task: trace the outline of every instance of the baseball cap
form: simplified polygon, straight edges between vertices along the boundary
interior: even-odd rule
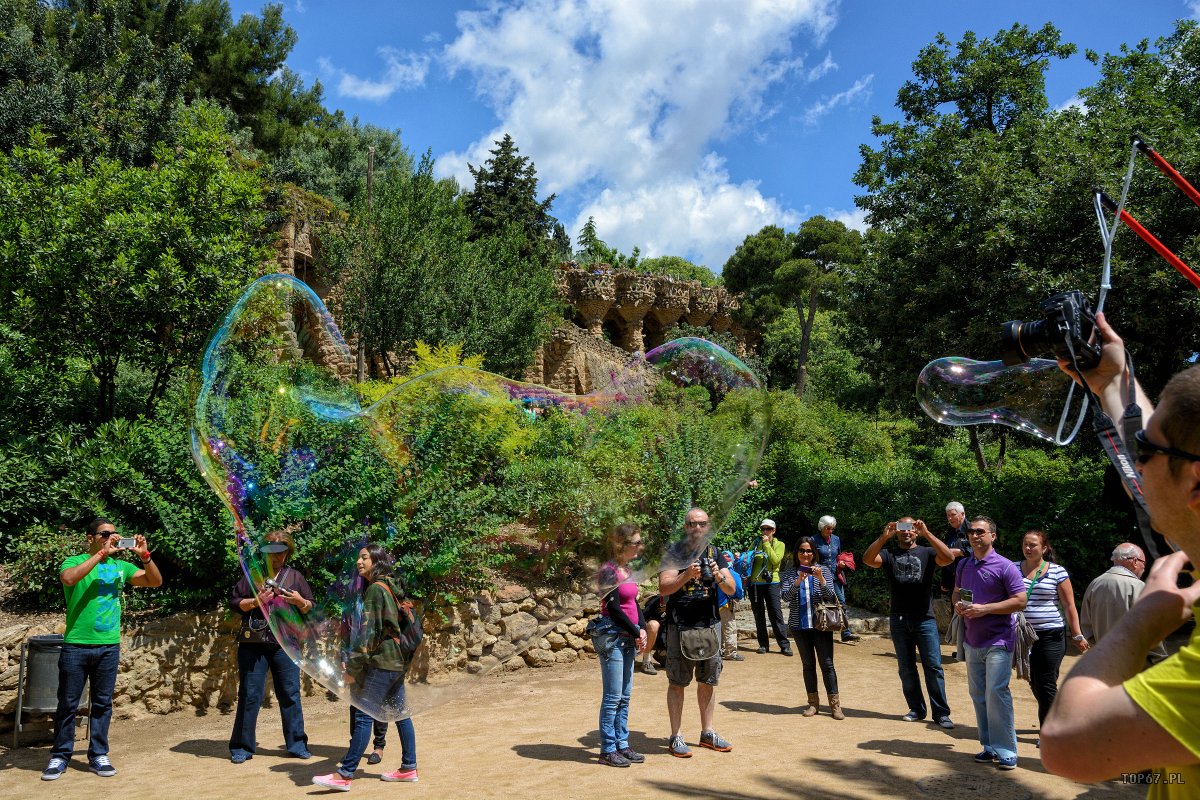
[[[760,524],[759,528],[768,527],[775,530],[776,525],[773,520],[769,518],[764,518]]]

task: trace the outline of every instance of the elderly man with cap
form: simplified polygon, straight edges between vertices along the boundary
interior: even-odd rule
[[[750,575],[751,585],[750,591],[758,644],[757,653],[762,654],[769,652],[769,635],[767,629],[767,618],[769,618],[773,634],[783,655],[791,656],[792,652],[781,610],[781,588],[779,570],[786,552],[785,544],[776,538],[776,523],[768,517],[760,523],[761,540],[753,556]]]

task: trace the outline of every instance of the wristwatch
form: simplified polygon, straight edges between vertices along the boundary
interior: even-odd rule
[[[1087,638],[1081,634],[1072,637],[1073,640],[1078,642],[1079,641],[1083,641]]]

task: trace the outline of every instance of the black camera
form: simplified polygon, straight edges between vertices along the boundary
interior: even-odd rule
[[[1091,368],[1099,362],[1101,347],[1099,342],[1089,343],[1094,331],[1095,317],[1087,297],[1077,289],[1048,297],[1041,305],[1042,318],[1034,321],[1008,321],[1003,324],[1001,332],[1001,357],[1004,364],[1010,366],[1022,363],[1040,355],[1051,355],[1055,358],[1071,360],[1073,352],[1079,368]]]
[[[714,575],[708,558],[701,556],[699,560],[700,568],[700,582],[706,586],[711,586],[714,582]]]

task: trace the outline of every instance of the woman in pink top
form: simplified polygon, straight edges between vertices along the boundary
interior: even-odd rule
[[[637,600],[638,588],[628,564],[640,553],[642,545],[641,529],[636,525],[627,523],[617,527],[610,537],[611,559],[600,568],[597,577],[598,589],[602,598],[601,615],[589,625],[589,632],[600,663],[603,689],[599,720],[601,739],[600,762],[609,766],[628,767],[632,763],[642,763],[645,757],[629,748],[627,720],[636,652],[643,652],[647,645],[647,635],[641,610]]]

